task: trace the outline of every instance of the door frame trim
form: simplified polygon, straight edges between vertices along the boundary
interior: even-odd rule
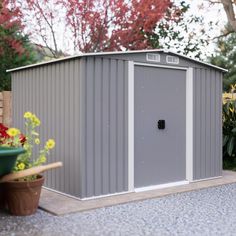
[[[136,65],[152,67],[173,69],[182,70],[186,71],[186,181],[193,182],[193,67],[181,67],[175,66],[159,65],[147,63],[141,63],[132,61],[128,61],[128,191],[135,191],[134,184],[134,69]],[[145,186],[144,188],[150,189],[153,186]],[[159,186],[155,186],[156,189]]]

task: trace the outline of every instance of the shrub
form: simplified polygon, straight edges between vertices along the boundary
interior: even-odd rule
[[[236,85],[232,85],[231,88],[231,93],[229,94],[224,94],[223,97],[223,147],[223,156],[224,158],[231,157],[235,157],[236,155],[236,144],[235,146],[236,140],[236,97],[234,93],[235,89],[236,89]]]

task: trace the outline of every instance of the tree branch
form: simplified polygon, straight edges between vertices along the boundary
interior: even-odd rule
[[[46,16],[45,16],[41,7],[39,4],[38,0],[36,3],[35,1],[35,6],[37,7],[43,18],[49,27],[53,38],[53,42],[55,50],[53,53],[53,50],[51,48],[46,45],[51,52],[54,56],[56,59],[59,56],[56,39],[55,37],[55,33],[53,27],[53,25],[51,25]],[[45,43],[45,40],[44,41]]]
[[[233,30],[228,30],[230,31],[226,31],[226,32],[212,38],[212,40],[219,39],[227,36],[230,35],[230,34],[236,32]]]
[[[219,0],[220,1],[208,0],[204,0],[210,3],[211,4],[221,4],[221,1]]]
[[[228,21],[234,31],[236,32],[236,21],[235,17],[234,8],[232,0],[221,0],[221,4],[222,3],[227,16]],[[235,4],[235,1],[234,2]]]

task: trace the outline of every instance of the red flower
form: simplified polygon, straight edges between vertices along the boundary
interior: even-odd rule
[[[22,134],[20,134],[20,141],[22,144],[23,146],[26,141],[26,137]]]
[[[3,144],[5,140],[10,138],[10,137],[7,133],[6,131],[9,129],[1,123],[0,124],[0,144]]]
[[[9,139],[11,139],[11,138],[7,133],[8,127],[7,127],[1,123],[0,124],[0,145],[3,144],[5,144],[7,140],[9,143]],[[24,145],[25,141],[26,141],[26,137],[22,134],[21,133],[19,138],[22,145]]]
[[[4,126],[1,122],[0,124],[0,132],[3,131],[9,130],[8,129],[8,127]]]

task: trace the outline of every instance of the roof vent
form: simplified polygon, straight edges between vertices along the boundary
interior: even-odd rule
[[[148,53],[146,55],[146,59],[147,61],[156,62],[160,62],[160,54]]]
[[[179,57],[175,56],[173,56],[167,55],[166,58],[166,62],[170,64],[179,64]]]

